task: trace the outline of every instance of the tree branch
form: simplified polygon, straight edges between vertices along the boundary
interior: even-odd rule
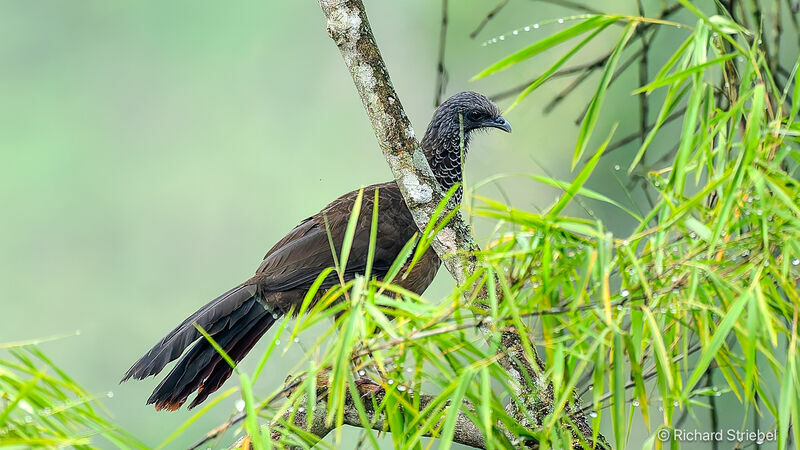
[[[437,206],[445,197],[445,192],[437,182],[415,137],[414,131],[395,92],[370,28],[361,0],[318,0],[327,20],[327,31],[338,47],[351,74],[384,155],[395,179],[418,227],[423,230],[432,217]],[[432,245],[437,254],[441,257],[445,266],[459,284],[465,283],[467,273],[472,273],[475,267],[475,258],[471,256],[464,258],[454,257],[458,253],[470,255],[479,249],[472,238],[470,229],[461,218],[457,217],[441,230],[434,240]]]
[[[303,408],[296,411],[288,411],[273,420],[272,429],[272,440],[278,442],[284,437],[277,427],[301,429],[314,435],[321,439],[335,429],[335,425],[326,423],[327,407],[326,393],[324,388],[317,392],[316,406],[310,419],[310,426],[308,425],[309,415],[307,410]],[[381,386],[371,381],[363,379],[356,381],[356,386],[366,413],[366,418],[373,430],[382,431],[386,429],[385,418],[383,414],[375,411],[374,405],[381,405],[386,394]],[[485,448],[485,439],[479,428],[468,419],[463,413],[459,412],[456,423],[453,441],[468,446],[481,449]],[[360,428],[364,427],[353,399],[348,390],[345,401],[344,410],[344,424]],[[420,394],[420,410],[425,408],[437,397],[427,394]],[[465,407],[474,410],[472,405],[465,403]],[[306,405],[305,399],[298,404]],[[423,435],[430,438],[430,432]]]

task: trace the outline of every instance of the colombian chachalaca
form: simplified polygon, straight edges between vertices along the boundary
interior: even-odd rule
[[[341,245],[358,191],[353,191],[338,198],[314,215],[304,220],[268,251],[253,277],[226,292],[198,310],[165,336],[127,371],[122,381],[132,378],[140,379],[157,374],[170,362],[181,357],[177,364],[156,388],[146,403],[155,405],[156,409],[177,410],[193,391],[198,391],[189,408],[198,405],[221,386],[232,373],[232,368],[197,330],[195,324],[205,329],[237,364],[273,324],[283,315],[298,308],[312,284],[323,270],[333,266],[334,262],[325,223],[326,218],[332,239],[336,246]],[[472,92],[462,92],[449,98],[437,108],[421,142],[421,147],[439,183],[447,190],[462,180],[462,150],[467,151],[472,131],[492,126],[510,133],[511,128],[494,104],[483,95]],[[395,181],[364,187],[363,203],[358,219],[344,279],[349,280],[364,272],[367,259],[375,189],[379,191],[377,233],[372,275],[380,280],[385,275],[403,247],[419,231]],[[429,248],[410,273],[395,283],[420,295],[432,281],[440,265],[438,256]],[[332,274],[321,284],[320,293],[339,282],[337,276]],[[460,185],[455,194],[456,201],[461,201]]]

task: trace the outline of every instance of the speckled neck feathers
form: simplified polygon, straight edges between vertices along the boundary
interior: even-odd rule
[[[465,158],[469,144],[469,133],[463,132],[463,148],[462,144],[462,134],[458,122],[453,123],[448,118],[438,121],[436,115],[428,128],[421,143],[423,151],[433,172],[443,189],[448,190],[454,185],[462,181],[463,162]],[[460,185],[454,195],[454,201],[461,202],[462,189]]]
[[[463,165],[469,145],[471,132],[479,127],[469,119],[477,113],[481,117],[490,116],[499,116],[499,112],[496,106],[483,95],[472,92],[462,92],[449,98],[437,108],[421,142],[422,149],[437,180],[444,189],[448,190],[456,184],[462,182]],[[462,189],[460,185],[454,195],[454,200],[460,203],[462,196]]]

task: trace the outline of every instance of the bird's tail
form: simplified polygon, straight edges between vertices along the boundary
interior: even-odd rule
[[[268,310],[257,298],[255,285],[240,285],[217,298],[201,308],[168,334],[132,366],[123,377],[122,381],[132,378],[140,379],[157,374],[170,362],[178,358],[188,346],[192,346],[154,391],[146,403],[155,405],[156,409],[177,410],[193,391],[199,392],[188,408],[199,404],[220,387],[231,374],[232,369],[215,348],[198,331],[195,324],[203,328],[235,363],[239,362],[278,318],[279,312]]]

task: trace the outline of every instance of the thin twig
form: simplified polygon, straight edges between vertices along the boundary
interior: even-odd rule
[[[470,32],[469,37],[474,40],[490,20],[506,6],[509,0],[501,0],[481,21],[471,34]]]
[[[543,109],[544,114],[548,114],[560,104],[560,103],[592,74],[595,68],[592,68],[582,73],[556,95]],[[605,63],[604,59],[603,63]]]
[[[647,36],[642,36],[642,54],[639,63],[639,69],[638,73],[639,79],[639,87],[646,86],[648,78],[648,62],[650,39],[652,39],[652,34],[649,40]],[[644,93],[639,93],[640,122],[640,132],[642,144],[644,144],[648,127],[649,118],[649,112],[648,108],[649,104],[647,95]],[[644,17],[644,8],[641,0],[637,0],[637,6],[639,15]],[[641,164],[645,165],[644,160]]]
[[[445,56],[446,40],[448,21],[447,11],[448,5],[448,0],[442,0],[442,17],[440,29],[439,45],[437,69],[436,85],[434,105],[436,108],[441,104],[441,100],[445,90],[448,79],[448,74],[445,68],[444,61]]]
[[[538,1],[543,3],[547,3],[555,5],[564,7],[565,8],[577,10],[592,14],[604,14],[604,12],[595,9],[585,5],[567,0],[532,0],[534,1]]]
[[[772,59],[773,64],[770,68],[770,71],[775,72],[779,63],[780,53],[780,49],[782,30],[781,4],[780,0],[774,0],[773,31],[773,41],[772,50],[773,54]]]
[[[798,41],[798,45],[800,45],[800,24],[797,17],[798,9],[800,6],[800,2],[791,0],[786,0],[787,7],[790,13],[788,15],[790,18]]]

